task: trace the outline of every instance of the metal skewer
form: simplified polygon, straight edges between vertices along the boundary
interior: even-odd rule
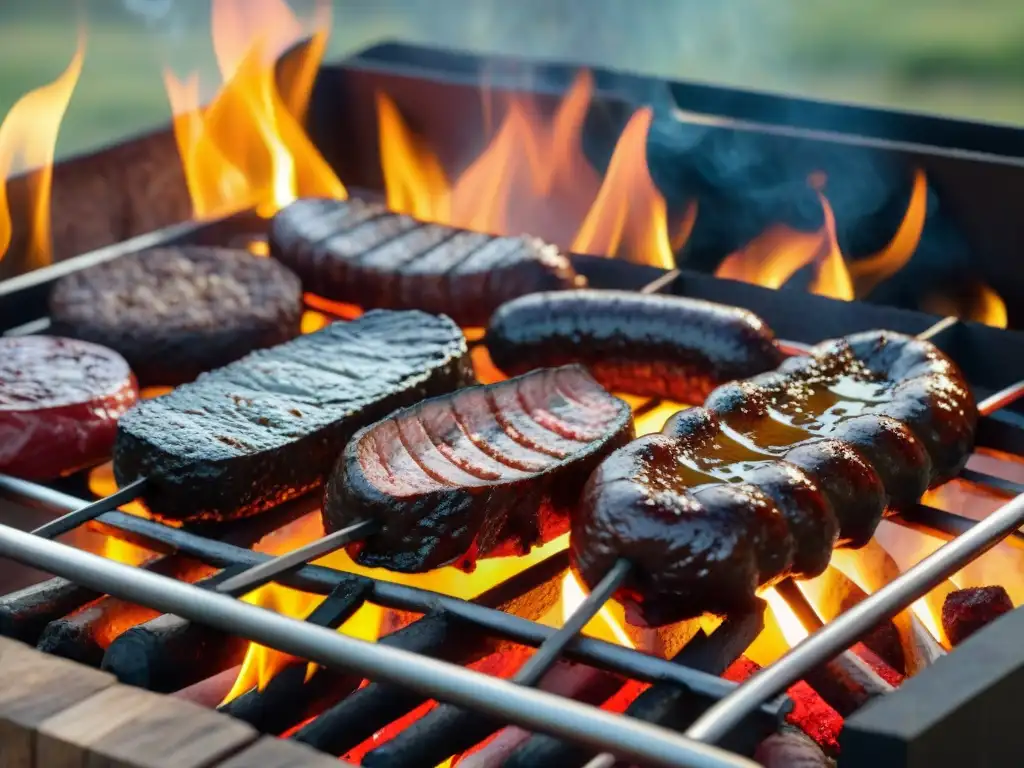
[[[146,478],[139,478],[110,495],[55,519],[33,530],[32,534],[45,538],[52,539],[121,506],[138,498],[143,491],[147,482]]]
[[[304,565],[313,560],[336,551],[351,543],[374,533],[379,529],[379,523],[374,520],[362,520],[311,542],[290,552],[259,564],[220,583],[215,589],[220,593],[239,597],[271,581],[277,576]]]
[[[394,683],[540,732],[571,739],[596,750],[609,750],[626,759],[667,768],[757,768],[753,761],[718,748],[694,742],[671,731],[493,677],[387,645],[369,643],[171,579],[128,566],[0,524],[0,556],[40,568],[97,591],[195,621],[229,633],[242,634],[250,640],[329,667],[355,669],[373,679]]]

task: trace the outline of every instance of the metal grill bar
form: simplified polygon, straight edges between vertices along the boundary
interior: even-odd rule
[[[953,540],[811,636],[772,665],[760,671],[739,687],[735,693],[717,703],[686,731],[686,736],[712,744],[722,739],[758,705],[801,679],[808,670],[831,658],[857,641],[865,629],[893,616],[1011,533],[1024,522],[1024,494],[1008,503],[969,530]]]
[[[147,482],[145,478],[141,478],[118,490],[113,494],[76,509],[33,530],[32,534],[45,538],[55,538],[74,529],[83,524],[138,498],[142,493]]]
[[[280,578],[284,585],[312,593],[327,594],[344,581],[365,580],[373,586],[368,599],[385,607],[422,613],[441,610],[453,619],[464,622],[488,633],[530,646],[540,646],[557,632],[550,627],[476,603],[412,586],[378,580],[316,565],[306,565]],[[697,695],[716,701],[731,693],[736,685],[719,677],[678,665],[664,659],[590,637],[576,637],[565,649],[566,657],[641,680],[670,682],[687,688]],[[107,512],[96,521],[165,549],[171,548],[207,564],[221,568],[250,567],[272,560],[271,556],[203,537],[185,530],[166,526],[158,522],[119,512]],[[87,503],[64,493],[15,478],[0,476],[0,492],[19,500],[28,499],[62,511],[83,506]],[[551,560],[562,571],[568,566],[565,550],[532,568],[545,571],[552,569]],[[765,705],[761,710],[767,717],[778,718],[787,705],[785,697]]]
[[[394,648],[368,643],[252,606],[229,597],[116,563],[68,546],[0,525],[0,555],[50,572],[123,599],[145,604],[229,632],[241,632],[255,641],[328,666],[364,671],[375,678],[390,681],[534,730],[566,738],[639,762],[670,768],[757,768],[753,761],[675,734],[671,731],[585,705]]]

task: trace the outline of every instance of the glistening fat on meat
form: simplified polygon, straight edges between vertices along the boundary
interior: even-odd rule
[[[607,393],[582,367],[571,366],[537,371],[495,384],[468,388],[403,409],[360,431],[350,442],[327,483],[323,510],[326,530],[336,530],[358,520],[371,519],[381,523],[380,531],[349,549],[358,563],[416,573],[451,564],[470,570],[478,558],[521,554],[566,532],[583,484],[602,458],[634,437],[629,405]]]
[[[644,436],[608,457],[589,480],[573,525],[570,549],[574,570],[592,587],[620,557],[634,564],[629,578],[619,594],[631,623],[659,625],[706,613],[725,613],[749,607],[757,589],[789,576],[812,577],[825,570],[834,545],[858,547],[868,542],[884,512],[916,502],[924,491],[958,474],[972,447],[978,414],[973,398],[957,367],[931,343],[879,330],[820,344],[807,356],[788,360],[776,371],[718,388],[703,406],[673,415],[660,434]]]
[[[585,281],[576,274],[569,259],[556,248],[532,237],[496,237],[423,222],[359,200],[302,199],[286,207],[275,216],[270,227],[269,242],[272,255],[299,275],[305,290],[329,299],[357,304],[365,308],[414,309],[447,314],[464,327],[483,326],[500,303],[530,292],[580,287]]]
[[[448,318],[415,311],[397,312],[378,310],[347,323],[335,323],[318,332],[252,354],[161,397],[142,402],[119,422],[113,465],[118,482],[123,485],[143,476],[149,479],[143,501],[157,517],[182,520],[204,519],[225,520],[255,514],[319,485],[353,433],[399,407],[452,391],[473,381],[466,342],[460,329]]]

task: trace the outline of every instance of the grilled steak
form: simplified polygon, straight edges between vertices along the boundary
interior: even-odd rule
[[[961,374],[950,360],[930,343],[888,332],[869,332],[818,345],[809,356],[789,359],[775,372],[720,387],[703,406],[673,415],[660,434],[644,436],[610,456],[589,479],[571,534],[572,565],[588,585],[594,585],[620,556],[634,563],[633,579],[620,592],[632,622],[657,625],[686,619],[706,611],[723,613],[749,606],[757,589],[788,576],[810,578],[825,570],[834,545],[857,547],[868,543],[885,511],[914,503],[928,489],[956,475],[969,457],[977,421],[976,405]]]
[[[492,316],[487,332],[487,346],[494,363],[507,374],[514,376],[537,367],[582,363],[604,387],[612,391],[667,398],[681,402],[700,403],[718,385],[773,369],[784,359],[769,328],[760,318],[745,310],[678,296],[649,295],[613,290],[579,290],[528,295],[505,304]]]
[[[150,510],[161,518],[225,520],[254,514],[319,485],[354,432],[399,407],[456,389],[472,381],[465,338],[451,319],[415,312],[372,311],[349,323],[335,323],[318,332],[248,356],[161,397],[141,402],[120,421],[115,449],[115,476],[121,485],[142,476],[149,478],[144,501]]]
[[[136,381],[125,360],[114,351],[87,342],[44,336],[0,337],[0,472],[34,480],[52,479],[108,459],[115,438],[117,419],[139,399]]]
[[[608,394],[579,366],[540,370],[496,384],[468,388],[406,408],[359,432],[348,445],[327,484],[323,509],[325,528],[332,531],[364,518],[380,521],[382,530],[349,550],[358,563],[405,572],[421,572],[452,563],[469,571],[478,558],[521,554],[568,531],[570,510],[577,504],[583,484],[601,459],[634,436],[629,405]]]
[[[366,308],[415,309],[449,315],[464,327],[483,326],[500,303],[530,292],[578,287],[584,280],[575,273],[569,260],[552,246],[530,237],[496,237],[435,224],[422,223],[408,216],[388,212],[383,206],[352,200],[301,199],[275,215],[269,235],[271,254],[298,273],[306,290],[329,299],[356,304]]]
[[[303,307],[299,279],[275,260],[254,256],[242,250],[187,246],[154,249],[115,259],[66,275],[57,282],[49,300],[54,332],[106,345],[124,355],[143,385],[174,385],[194,379],[199,373],[223,366],[256,349],[280,344],[298,335]]]

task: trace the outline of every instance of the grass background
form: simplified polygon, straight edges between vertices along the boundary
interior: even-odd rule
[[[1013,0],[762,0],[334,0],[330,57],[338,57],[389,37],[469,49],[599,64],[632,71],[992,121],[1024,125],[1024,2]],[[57,154],[61,156],[102,145],[167,120],[170,112],[159,73],[166,64],[182,75],[198,68],[208,94],[217,84],[209,32],[210,0],[5,0],[0,6],[0,116],[23,92],[52,80],[65,68],[74,50],[77,18],[84,18],[89,29],[85,66],[61,131]],[[299,11],[310,6],[310,0],[291,0]]]

